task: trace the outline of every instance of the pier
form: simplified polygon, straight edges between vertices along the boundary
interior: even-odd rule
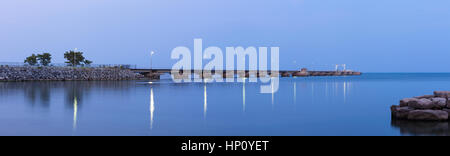
[[[232,71],[228,70],[224,70],[220,73],[216,73],[215,69],[210,72],[206,72],[202,70],[191,70],[191,73],[197,75],[202,78],[210,78],[214,75],[221,75],[225,78],[233,78],[237,76],[240,77],[249,77],[253,74],[257,77],[273,76],[280,77],[278,76],[285,77],[298,77],[321,76],[357,76],[362,74],[361,72],[344,70],[342,71],[337,70],[335,71],[309,71],[305,68],[299,70],[287,70],[271,71],[263,72],[251,70],[234,70]],[[148,78],[153,79],[160,79],[160,76],[164,74],[171,74],[173,69],[129,69],[134,72],[141,74]],[[177,71],[173,71],[182,74],[184,70],[179,70]]]

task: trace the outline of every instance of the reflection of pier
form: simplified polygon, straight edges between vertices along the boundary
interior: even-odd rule
[[[226,70],[219,71],[213,70],[209,71],[203,70],[190,70],[191,73],[197,75],[201,78],[210,78],[214,75],[220,75],[226,78],[233,78],[237,75],[240,77],[250,77],[250,75],[254,75],[256,77],[265,77],[269,76],[276,77],[280,76],[283,77],[296,77],[319,76],[350,76],[361,75],[361,72],[351,71],[347,70],[339,71],[338,70],[334,71],[308,71],[305,67],[301,70],[296,71],[292,70],[266,71],[263,72],[255,70],[236,70],[232,71]],[[144,75],[149,78],[154,79],[160,79],[160,75],[167,74],[176,73],[183,74],[184,70],[176,70],[172,71],[172,69],[130,69],[134,72]],[[188,75],[190,74],[185,74]]]

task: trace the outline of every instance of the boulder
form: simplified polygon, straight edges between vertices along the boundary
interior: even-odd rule
[[[445,98],[433,98],[431,99],[436,108],[445,108],[447,105],[447,99]]]
[[[448,98],[447,101],[447,108],[450,108],[450,98]]]
[[[415,109],[408,107],[402,107],[394,105],[395,106],[391,106],[391,112],[393,117],[399,119],[407,119],[407,118],[409,114],[409,112],[413,111]]]
[[[450,114],[450,109],[443,109],[443,111],[448,112],[446,113]]]
[[[450,91],[435,91],[434,94],[436,97],[441,97],[446,98],[450,97]]]
[[[405,107],[410,105],[408,104],[412,101],[419,100],[415,98],[406,98],[401,100],[400,101],[400,107]]]
[[[434,95],[425,95],[421,96],[413,97],[419,99],[425,98],[428,99],[433,98],[436,96]]]
[[[448,118],[448,114],[446,111],[438,110],[414,110],[409,112],[407,119],[412,120],[421,120],[432,121],[436,121],[447,120]]]
[[[418,100],[413,100],[408,103],[408,106],[416,109],[430,109],[435,108],[435,106],[431,100],[427,99],[416,99]]]

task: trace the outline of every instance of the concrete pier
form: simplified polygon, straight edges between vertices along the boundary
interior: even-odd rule
[[[297,71],[288,70],[272,71],[263,72],[244,70],[239,70],[229,71],[223,70],[222,73],[214,71],[206,72],[202,70],[191,70],[191,73],[197,75],[201,78],[210,78],[214,75],[221,75],[225,78],[244,77],[250,77],[254,75],[256,77],[265,77],[269,76],[274,77],[297,77],[320,76],[357,76],[362,74],[361,72],[351,71],[309,71],[305,68]],[[164,74],[170,74],[173,72],[178,72],[179,74],[183,74],[183,70],[177,71],[173,71],[170,69],[132,69],[130,70],[136,73],[139,73],[151,79],[160,79],[160,76]],[[182,78],[188,78],[190,74],[184,74],[184,75],[175,77]]]

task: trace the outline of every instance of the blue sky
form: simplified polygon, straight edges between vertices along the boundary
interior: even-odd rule
[[[280,69],[294,69],[301,66],[313,67],[326,66],[332,68],[332,64],[347,64],[349,68],[367,72],[450,72],[450,15],[450,1],[446,0],[313,0],[166,0],[15,0],[0,1],[0,62],[22,62],[24,58],[32,53],[49,52],[53,54],[54,62],[64,62],[63,55],[65,51],[77,48],[85,53],[87,58],[101,64],[136,64],[141,67],[149,67],[150,62],[149,51],[153,49],[156,53],[153,58],[153,67],[169,68],[177,61],[169,59],[171,50],[178,46],[193,47],[193,38],[202,38],[204,47],[217,46],[223,49],[227,46],[280,46]]]

